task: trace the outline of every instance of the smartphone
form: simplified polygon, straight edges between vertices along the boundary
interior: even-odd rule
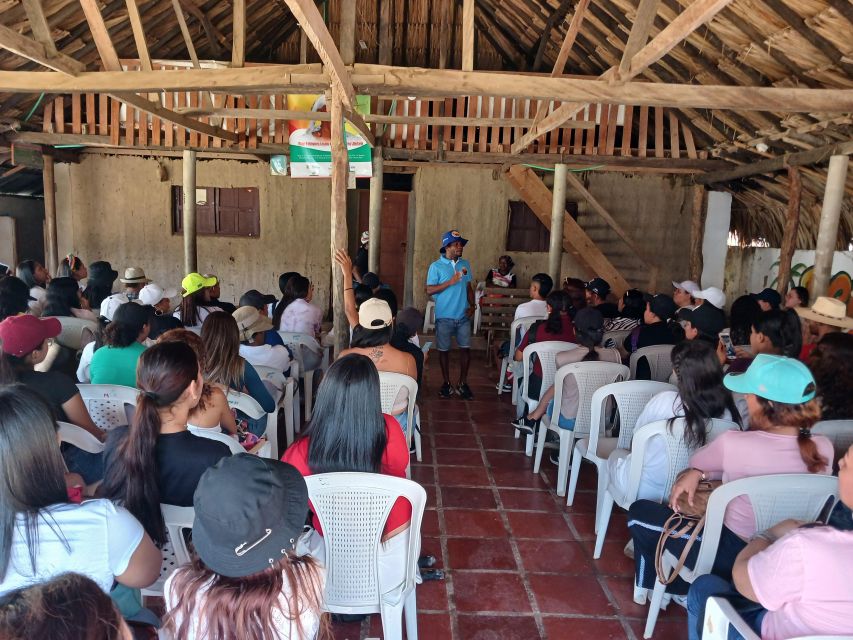
[[[421,349],[423,353],[427,353],[431,348],[433,343],[432,341],[427,341],[421,348]]]
[[[734,360],[736,356],[735,348],[731,339],[730,333],[726,332],[719,333],[719,337],[725,349],[727,359]]]

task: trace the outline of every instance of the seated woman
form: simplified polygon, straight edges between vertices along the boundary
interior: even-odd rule
[[[800,319],[794,311],[788,310],[772,310],[759,313],[753,322],[749,339],[749,348],[736,348],[737,358],[729,363],[728,373],[741,373],[749,367],[754,357],[761,353],[789,357],[797,357],[802,347],[802,335]],[[724,348],[721,343],[718,347],[718,356],[722,364],[727,364]]]
[[[632,330],[639,326],[643,318],[646,303],[642,292],[637,289],[628,289],[620,298],[617,304],[618,316],[614,318],[607,318],[604,322],[604,332]],[[605,345],[608,346],[617,346],[615,345]]]
[[[752,295],[748,294],[735,299],[730,310],[730,316],[729,331],[732,342],[735,347],[749,347],[750,339],[752,328],[762,313],[761,309],[756,300]],[[728,363],[721,363],[725,366]]]
[[[59,263],[56,274],[56,278],[72,278],[81,290],[84,288],[83,281],[88,278],[88,269],[81,259],[73,254],[69,253]]]
[[[321,609],[326,571],[309,556],[297,556],[294,543],[302,533],[308,506],[308,493],[304,478],[292,465],[245,454],[224,459],[203,474],[194,497],[195,519],[192,532],[195,554],[190,564],[179,568],[168,578],[164,590],[167,611],[166,629],[177,638],[239,637],[248,638],[275,638],[279,640],[312,640],[322,628],[324,638],[328,633],[328,622]]]
[[[403,478],[410,460],[405,437],[393,417],[382,413],[381,408],[378,372],[372,361],[362,354],[343,355],[330,366],[319,388],[310,423],[299,439],[283,454],[282,461],[293,465],[305,476],[321,473],[350,471],[385,474]],[[402,497],[392,507],[382,536],[383,548],[380,560],[380,581],[384,591],[396,586],[404,571],[402,559],[406,551],[412,506]],[[323,563],[325,551],[322,541],[322,525],[314,515],[314,530],[305,544],[313,556]]]
[[[290,370],[290,352],[282,345],[270,345],[265,342],[266,333],[273,327],[270,319],[253,306],[241,306],[231,314],[238,326],[240,342],[239,353],[250,365],[269,367],[285,374]]]
[[[145,342],[149,334],[151,318],[153,314],[152,307],[139,304],[135,302],[127,302],[118,307],[114,314],[113,319],[103,330],[103,344],[93,353],[89,369],[89,376],[93,384],[112,384],[136,388],[136,372],[138,359],[145,349]]]
[[[786,520],[765,531],[756,534],[737,556],[733,569],[733,583],[712,574],[700,576],[691,586],[688,597],[688,639],[695,640],[701,639],[707,598],[718,595],[729,601],[755,633],[767,640],[780,640],[797,637],[828,636],[850,636],[853,630],[850,613],[853,609],[853,585],[849,578],[853,571],[853,531],[842,531],[835,528],[792,520]],[[841,502],[849,509],[853,506],[853,446],[841,460],[839,475],[839,494]]]
[[[42,313],[44,317],[70,317],[97,322],[97,314],[91,311],[87,300],[84,296],[76,281],[72,278],[57,277],[51,280],[47,287],[44,307]]]
[[[46,287],[50,279],[49,274],[42,263],[35,260],[27,259],[20,262],[17,266],[15,275],[25,283],[29,289],[29,295],[31,299],[29,302],[30,313],[37,316],[41,315],[46,295]]]
[[[18,278],[13,276],[0,277],[0,321],[8,317],[26,313],[29,311],[30,296],[26,284]]]
[[[816,381],[818,398],[821,406],[821,420],[846,420],[853,419],[853,396],[850,392],[850,382],[853,378],[853,335],[842,333],[829,333],[823,337],[812,352],[807,363]]]
[[[787,291],[784,300],[784,309],[794,309],[800,307],[805,308],[809,307],[810,296],[809,291],[806,287],[800,286],[795,286]]]
[[[561,352],[556,355],[557,368],[570,364],[581,362],[599,361],[621,363],[621,358],[618,350],[600,346],[604,333],[603,328],[605,321],[600,311],[592,307],[585,307],[576,313],[574,321],[577,343],[576,348]],[[574,375],[569,375],[564,380],[560,417],[558,423],[561,428],[573,430],[579,406],[579,390]],[[525,433],[533,433],[534,425],[546,414],[552,416],[555,392],[552,384],[541,396],[537,407],[525,418],[519,418],[512,426]]]
[[[225,391],[232,389],[249,395],[259,403],[265,413],[270,413],[276,410],[275,402],[254,368],[239,353],[240,340],[237,323],[232,316],[223,311],[210,313],[202,328],[201,336],[203,343],[206,357],[203,375],[207,382],[218,385]],[[266,415],[258,419],[243,418],[247,421],[247,429],[260,438],[266,427]]]
[[[118,427],[109,433],[105,455],[105,472],[102,495],[122,505],[137,518],[154,541],[162,545],[167,539],[160,507],[161,503],[179,506],[192,506],[194,492],[202,474],[222,458],[232,455],[226,444],[195,436],[187,430],[189,412],[197,405],[202,392],[203,383],[195,353],[187,344],[166,343],[152,346],[143,353],[139,360],[138,377],[139,396],[132,424],[128,427]]]
[[[634,543],[635,563],[635,602],[645,604],[646,590],[653,588],[656,579],[655,558],[661,527],[674,512],[680,495],[692,496],[703,479],[721,479],[726,482],[746,477],[788,473],[831,473],[834,446],[826,437],[811,434],[811,427],[820,419],[820,410],[815,397],[815,384],[812,375],[802,363],[790,358],[759,354],[745,374],[728,374],[723,383],[729,390],[745,394],[750,416],[750,431],[727,431],[691,456],[689,468],[681,473],[673,487],[668,506],[649,500],[639,500],[631,505],[628,515],[629,530]],[[712,572],[729,581],[736,556],[756,532],[753,512],[747,496],[732,501],[726,512],[717,555]],[[678,557],[685,546],[685,539],[669,539],[665,548]],[[679,577],[666,590],[675,595],[687,594],[687,586]],[[688,554],[686,566],[692,566],[698,553],[698,539]]]
[[[87,282],[83,294],[94,314],[98,315],[103,301],[112,295],[114,282],[118,277],[118,272],[114,270],[109,262],[105,261],[95,261],[89,265]],[[111,319],[108,315],[106,319]]]
[[[160,572],[162,555],[138,521],[126,510],[102,499],[90,500],[78,504],[69,501],[66,488],[65,467],[57,445],[57,428],[48,405],[32,390],[22,385],[0,386],[0,471],[4,480],[0,484],[0,530],[5,532],[0,545],[0,595],[47,580],[67,572],[78,572],[94,580],[103,591],[109,593],[114,582],[134,588],[146,587],[156,580]]]
[[[156,283],[150,282],[139,290],[138,301],[144,305],[150,305],[153,309],[153,316],[150,321],[149,340],[156,341],[161,335],[169,330],[183,328],[183,323],[171,314],[172,300],[177,294],[176,289],[165,289]]]
[[[510,255],[501,255],[498,260],[498,266],[490,269],[486,275],[485,280],[486,286],[493,287],[516,288],[516,276],[511,272],[515,264]]]
[[[105,439],[105,434],[93,421],[80,394],[79,390],[72,379],[59,371],[40,372],[35,370],[35,366],[41,363],[47,355],[49,340],[56,337],[61,331],[61,326],[57,318],[37,318],[28,314],[6,318],[0,325],[0,342],[2,342],[3,358],[6,362],[13,380],[31,389],[43,399],[53,411],[58,420],[74,424],[84,429],[101,441]],[[63,445],[63,454],[70,470],[81,474],[88,485],[101,479],[103,475],[102,455],[88,453],[70,445]]]
[[[685,417],[684,443],[693,450],[706,445],[709,421],[715,417],[740,423],[740,419],[731,394],[723,385],[723,372],[712,346],[704,341],[690,340],[677,344],[672,351],[673,368],[677,378],[677,391],[664,391],[656,395],[648,402],[637,420],[633,434],[639,433],[647,425],[660,420],[668,420],[670,425],[675,418]],[[668,469],[668,454],[663,437],[654,437],[647,443],[637,499],[660,501],[665,498],[664,492]],[[632,454],[625,450],[622,455],[608,457],[606,469],[612,483],[623,495],[627,487]]]
[[[280,331],[303,334],[312,337],[316,340],[320,339],[322,312],[319,307],[311,304],[314,290],[313,284],[304,276],[297,274],[290,278],[285,288],[284,294],[275,309],[272,321],[274,326]],[[322,353],[303,346],[301,351],[304,365],[306,371],[316,369],[320,366],[322,359]]]
[[[180,306],[174,311],[173,316],[182,322],[185,327],[201,327],[209,314],[216,311],[221,311],[221,308],[211,303],[210,290],[217,282],[215,277],[207,278],[197,273],[189,273],[182,281],[182,298]]]

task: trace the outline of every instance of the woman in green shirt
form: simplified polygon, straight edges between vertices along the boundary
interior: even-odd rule
[[[103,331],[103,343],[94,353],[90,367],[90,376],[92,384],[112,384],[136,387],[136,370],[138,358],[145,349],[144,343],[148,336],[153,310],[151,306],[130,302],[121,305],[115,313],[112,320]]]

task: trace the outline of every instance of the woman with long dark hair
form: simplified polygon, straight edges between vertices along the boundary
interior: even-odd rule
[[[853,335],[838,332],[826,334],[812,352],[807,363],[814,376],[817,386],[817,393],[821,408],[823,420],[846,420],[853,419],[853,393],[851,393],[850,385],[853,378]]]
[[[655,558],[661,528],[677,507],[679,497],[685,494],[691,501],[701,480],[714,479],[729,482],[740,478],[787,473],[811,473],[828,474],[832,471],[833,445],[825,436],[812,435],[811,428],[820,418],[820,408],[815,397],[815,382],[807,367],[795,359],[759,353],[746,373],[726,375],[723,382],[726,389],[745,395],[749,409],[750,427],[748,431],[728,430],[692,454],[687,469],[680,474],[671,491],[668,506],[653,500],[639,500],[632,504],[628,514],[629,528],[634,544],[635,565],[635,601],[643,604],[656,579]],[[755,533],[755,518],[748,497],[742,496],[734,499],[728,506],[712,573],[730,581],[735,558]],[[678,558],[686,543],[685,539],[670,539],[665,547]],[[687,592],[687,584],[679,578],[666,588],[670,594],[682,595]],[[687,556],[686,566],[692,567],[700,546],[698,539]]]
[[[636,422],[635,434],[648,424],[661,420],[668,420],[670,427],[676,418],[685,418],[684,442],[690,449],[697,449],[706,444],[708,427],[712,418],[734,421],[740,425],[741,420],[730,391],[723,386],[723,371],[716,357],[713,347],[705,341],[688,340],[680,343],[672,349],[672,362],[677,381],[677,391],[662,391],[649,400]],[[662,500],[667,477],[668,456],[663,438],[655,437],[647,443],[638,495],[638,499]],[[631,457],[630,453],[623,457],[612,456],[607,462],[607,472],[618,491],[627,488]]]
[[[757,355],[762,353],[797,358],[802,348],[802,336],[801,323],[798,315],[792,310],[772,310],[762,312],[754,319],[749,338],[749,349],[736,349],[737,358],[730,363],[728,373],[740,373],[746,370]],[[723,362],[724,350],[718,345],[718,358]]]
[[[114,270],[109,262],[105,261],[95,261],[90,264],[87,282],[83,294],[93,312],[98,313],[101,308],[101,303],[113,294],[113,285],[119,274]],[[106,316],[108,320],[112,319],[111,313]]]
[[[195,517],[193,539],[196,554],[189,565],[179,568],[166,582],[164,593],[168,615],[165,625],[177,640],[196,638],[238,638],[242,640],[306,640],[330,636],[327,617],[321,613],[325,571],[312,557],[296,554],[295,543],[302,532],[308,505],[306,481],[292,465],[246,454],[221,460],[202,476],[194,496]]]
[[[16,276],[24,282],[29,288],[29,296],[34,299],[29,302],[30,311],[35,315],[40,315],[43,307],[46,294],[46,287],[50,279],[49,274],[42,263],[31,259],[26,259],[18,263],[16,270]]]
[[[114,384],[132,387],[136,387],[136,372],[138,359],[145,349],[145,342],[148,336],[153,309],[149,306],[127,301],[114,312],[113,320],[103,330],[102,345],[94,352],[89,368],[91,383],[96,384]]]
[[[135,518],[123,508],[114,506],[108,499],[88,500],[80,504],[70,502],[66,491],[65,466],[57,444],[56,424],[49,408],[37,394],[23,385],[11,385],[0,388],[0,491],[0,596],[69,571],[78,572],[91,578],[107,593],[115,581],[132,588],[147,587],[159,576],[162,556]]]
[[[736,299],[733,303],[730,310],[730,336],[734,346],[748,346],[750,342],[750,336],[752,332],[752,328],[758,318],[762,313],[761,309],[756,300],[752,295],[744,295]]]
[[[46,296],[42,316],[47,317],[70,317],[97,322],[97,315],[90,310],[88,302],[78,285],[77,281],[69,277],[56,277],[51,280],[47,287]]]
[[[174,311],[173,316],[180,320],[185,327],[200,327],[210,313],[223,310],[219,307],[214,305],[210,301],[210,290],[217,282],[215,277],[207,278],[197,273],[190,273],[182,281],[182,299],[178,308]]]
[[[72,278],[78,283],[78,287],[82,288],[82,281],[88,278],[88,269],[81,259],[73,254],[69,253],[61,260],[57,269],[56,277],[65,278]]]
[[[118,427],[109,433],[105,455],[105,470],[102,494],[128,509],[144,526],[147,533],[158,543],[165,542],[166,536],[160,508],[161,503],[191,507],[193,494],[203,472],[231,452],[225,444],[196,436],[187,430],[188,415],[200,398],[203,384],[196,355],[187,344],[168,343],[151,346],[139,357],[137,385],[140,390],[132,423],[129,427]]]
[[[319,341],[322,316],[322,312],[319,307],[311,304],[315,287],[305,276],[295,275],[289,281],[286,287],[284,296],[275,310],[273,321],[274,327],[281,331],[305,334]],[[320,365],[321,355],[314,351],[303,348],[302,352],[304,365],[306,370],[316,369]]]
[[[21,280],[14,276],[7,276],[0,279],[0,321],[10,316],[14,316],[28,312],[30,303],[28,290],[26,284]]]
[[[617,304],[618,313],[617,317],[604,319],[604,332],[613,331],[632,330],[639,326],[643,317],[646,303],[643,293],[637,289],[628,289],[620,298]]]

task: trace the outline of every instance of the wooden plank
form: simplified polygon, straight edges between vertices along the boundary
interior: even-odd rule
[[[200,64],[186,21],[182,8],[180,4],[179,0],[172,0],[172,4],[179,27],[190,57],[195,68],[200,68]]]
[[[638,150],[638,157],[644,158],[647,154],[648,132],[648,128],[649,108],[645,105],[640,107],[639,116],[639,127]]]
[[[475,47],[475,32],[474,28],[475,0],[463,0],[462,23],[462,56],[461,69],[464,71],[472,71],[474,67]]]
[[[559,76],[563,74],[567,62],[586,13],[590,0],[578,0],[568,29],[562,43],[551,74],[553,76]]]
[[[147,112],[139,111],[137,116],[138,126],[137,135],[138,133],[139,146],[147,146],[149,143],[149,137],[148,116]]]
[[[378,58],[379,64],[390,65],[393,61],[393,38],[391,29],[392,27],[392,13],[394,6],[393,0],[378,0],[380,4],[379,9],[379,34],[378,32],[379,45]],[[444,29],[444,23],[442,23],[442,29]]]
[[[630,156],[632,153],[632,149],[631,145],[633,128],[633,119],[635,107],[631,105],[625,105],[622,135],[621,154],[623,156]]]
[[[654,150],[655,156],[661,158],[665,156],[664,149],[664,132],[663,107],[654,107]]]
[[[464,131],[464,127],[458,126],[454,128],[453,137],[454,151],[460,152],[463,151]],[[455,98],[455,114],[458,119],[464,116],[465,102],[465,98],[461,97]]]
[[[347,251],[347,206],[348,161],[343,122],[344,117],[342,100],[338,88],[333,88],[330,109],[332,116],[332,139],[331,204],[330,211],[331,215],[330,262],[332,266],[332,281],[333,321],[337,329],[335,335],[335,356],[348,346],[348,325],[344,309],[343,288],[350,285],[343,282],[342,275],[333,258],[338,249]]]
[[[584,129],[576,129],[574,132],[574,144],[572,152],[576,155],[583,153],[583,141]],[[582,112],[577,115],[577,120],[582,122],[586,121],[586,115]],[[594,130],[594,129],[589,131],[590,135]]]
[[[54,113],[55,131],[58,133],[65,133],[64,101],[64,97],[58,96],[54,102]]]
[[[140,15],[137,0],[126,0],[126,5],[136,47],[139,56],[142,70],[152,71],[152,66],[150,54],[146,43],[145,34]]]
[[[600,110],[600,114],[598,134],[597,153],[602,155],[605,154],[606,142],[608,131],[610,112],[610,105],[606,104],[601,104],[596,106],[598,106]]]
[[[44,106],[43,119],[43,131],[46,133],[53,133],[55,130],[53,119],[54,105],[52,101],[46,101]]]
[[[585,152],[590,155],[595,153],[596,147],[596,141],[597,129],[587,131]],[[591,104],[588,106],[589,110],[589,121],[596,122],[596,111],[599,105],[597,104]]]
[[[187,129],[176,122],[177,125],[175,129],[175,146],[180,147],[184,147],[186,144],[186,139]],[[188,98],[186,92],[181,91],[176,94],[175,106],[179,108],[186,105]]]
[[[125,108],[124,131],[125,146],[130,147],[134,147],[135,121],[135,110],[130,105],[126,105]]]
[[[113,146],[120,146],[121,136],[120,108],[121,104],[117,99],[112,97],[110,99],[110,123],[109,132]]]
[[[236,68],[243,67],[245,63],[246,18],[246,7],[245,0],[234,0],[233,9],[232,28],[233,34],[231,62],[231,66]]]
[[[618,125],[617,124],[619,105],[609,105],[610,114],[609,117],[609,123],[607,139],[604,155],[613,155],[614,151],[616,134]]]
[[[345,65],[352,65],[355,61],[356,27],[356,11],[357,1],[341,2],[339,8],[340,13],[339,28],[339,48],[342,60]]]
[[[85,70],[85,66],[81,63],[66,56],[50,53],[43,44],[20,34],[6,26],[0,24],[0,47],[18,55],[26,58],[56,71],[76,75]]]
[[[689,269],[690,278],[696,282],[700,281],[703,268],[703,246],[706,209],[705,189],[700,185],[693,185],[692,211],[690,240]]]
[[[122,68],[101,13],[97,0],[79,0],[87,21],[89,28],[104,67],[108,71],[120,71]]]
[[[199,139],[198,132],[194,130],[189,130],[189,146],[192,148],[198,148],[199,144]],[[200,101],[198,92],[190,92],[188,98],[190,107],[197,107]]]
[[[682,123],[681,125],[688,159],[689,158],[697,158],[697,152],[691,128]]]
[[[272,124],[270,120],[265,119],[260,122],[261,128],[261,139],[263,143],[270,143],[270,129]],[[265,95],[260,97],[260,103],[259,105],[261,109],[269,108],[270,104],[270,96]]]
[[[89,134],[94,134],[96,131],[97,123],[96,102],[94,94],[85,94],[85,104],[87,132]]]
[[[652,26],[657,13],[658,0],[640,0],[627,42],[618,68],[618,75],[624,75],[629,69],[632,61],[635,56],[646,43]]]
[[[74,134],[82,134],[82,128],[81,98],[80,94],[73,94],[70,96],[72,112],[72,119],[71,132]]]
[[[247,137],[248,147],[253,149],[257,148],[258,142],[257,129],[258,121],[254,118],[250,118],[248,121],[248,139]],[[249,108],[257,108],[258,104],[258,96],[253,95],[248,98]]]
[[[174,147],[174,132],[175,128],[172,122],[164,121],[164,146],[169,147]],[[171,92],[167,92],[165,95],[165,107],[170,108],[174,106],[175,94]]]
[[[670,152],[672,158],[680,158],[680,153],[679,122],[675,113],[673,110],[668,110],[670,139]]]
[[[58,55],[58,51],[53,40],[50,28],[41,4],[41,0],[22,0],[22,1],[34,39],[43,46],[48,57],[54,57]]]
[[[98,130],[98,135],[105,136],[109,135],[109,96],[106,94],[99,94],[98,98],[99,104],[98,115],[99,119]]]

